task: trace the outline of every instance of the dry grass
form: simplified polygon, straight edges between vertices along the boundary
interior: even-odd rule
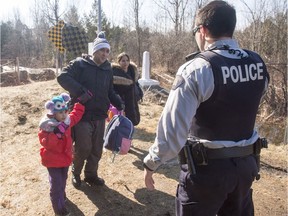
[[[174,199],[179,169],[177,161],[173,161],[162,167],[155,174],[156,190],[151,192],[146,190],[144,186],[142,160],[147,153],[149,147],[154,141],[157,123],[163,107],[148,91],[140,105],[141,122],[136,128],[132,149],[129,154],[122,156],[117,156],[114,163],[111,163],[111,152],[104,152],[100,165],[100,176],[106,180],[106,187],[92,188],[85,185],[79,190],[74,189],[71,183],[71,177],[70,172],[66,190],[68,199],[67,204],[73,215],[78,216],[130,216],[155,216],[174,215]],[[1,191],[0,200],[1,215],[9,216],[38,215],[53,215],[49,195],[49,187],[47,171],[40,163],[39,146],[37,134],[39,121],[44,112],[44,103],[53,96],[62,92],[56,80],[42,82],[37,82],[20,86],[1,88],[0,98],[1,102],[1,136],[0,187]],[[261,179],[253,184],[256,216],[271,215],[283,216],[287,214],[287,162],[287,146],[270,144],[269,148],[262,151],[262,162]]]

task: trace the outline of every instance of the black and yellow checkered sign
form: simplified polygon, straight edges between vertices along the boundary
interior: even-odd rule
[[[88,45],[88,38],[85,32],[86,31],[81,30],[77,27],[65,24],[62,29],[62,44],[65,49],[70,52],[72,52],[76,55],[80,55],[83,53],[87,53]]]
[[[62,28],[64,25],[65,24],[64,21],[60,20],[57,24],[48,31],[48,37],[56,47],[59,51],[61,53],[62,53],[66,50],[65,49],[62,45],[62,34],[61,32]]]

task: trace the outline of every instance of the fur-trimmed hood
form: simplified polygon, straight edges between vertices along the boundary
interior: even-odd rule
[[[137,66],[134,62],[130,62],[130,63],[128,67],[128,71],[127,73],[122,69],[118,63],[113,62],[111,64],[113,72],[113,84],[120,85],[130,85],[137,82],[139,78],[139,76]],[[131,80],[129,77],[128,72],[132,73],[129,75],[135,80]]]

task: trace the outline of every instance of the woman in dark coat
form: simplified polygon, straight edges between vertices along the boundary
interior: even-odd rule
[[[139,87],[138,79],[139,77],[137,67],[133,62],[130,62],[130,58],[127,54],[123,52],[117,56],[117,63],[112,63],[113,75],[113,83],[115,92],[120,95],[125,104],[125,116],[130,119],[134,126],[138,125],[140,121],[140,115],[139,111],[138,100],[139,100],[135,91],[137,91]]]

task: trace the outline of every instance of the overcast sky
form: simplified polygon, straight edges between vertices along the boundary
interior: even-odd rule
[[[42,1],[40,0],[0,0],[1,5],[0,10],[0,20],[2,21],[13,20],[14,13],[18,10],[22,19],[22,22],[31,27],[33,23],[30,10],[33,6],[35,1]],[[101,0],[102,9],[112,24],[119,25],[122,21],[123,13],[127,12],[127,8],[130,0],[125,1],[125,0],[120,1],[118,0]],[[142,21],[146,15],[145,21],[148,22],[154,19],[156,13],[160,11],[157,5],[155,8],[155,3],[153,3],[153,0],[139,0],[143,3],[140,14]],[[83,11],[87,13],[90,11],[93,0],[60,0],[61,6],[62,9],[66,7],[69,1],[69,5],[74,2],[78,9],[79,14],[83,14]],[[246,9],[241,0],[226,0],[230,3],[236,7],[238,23],[237,27],[247,25],[247,20],[243,11]],[[256,0],[246,0],[247,4],[251,7],[253,6],[252,2]]]

